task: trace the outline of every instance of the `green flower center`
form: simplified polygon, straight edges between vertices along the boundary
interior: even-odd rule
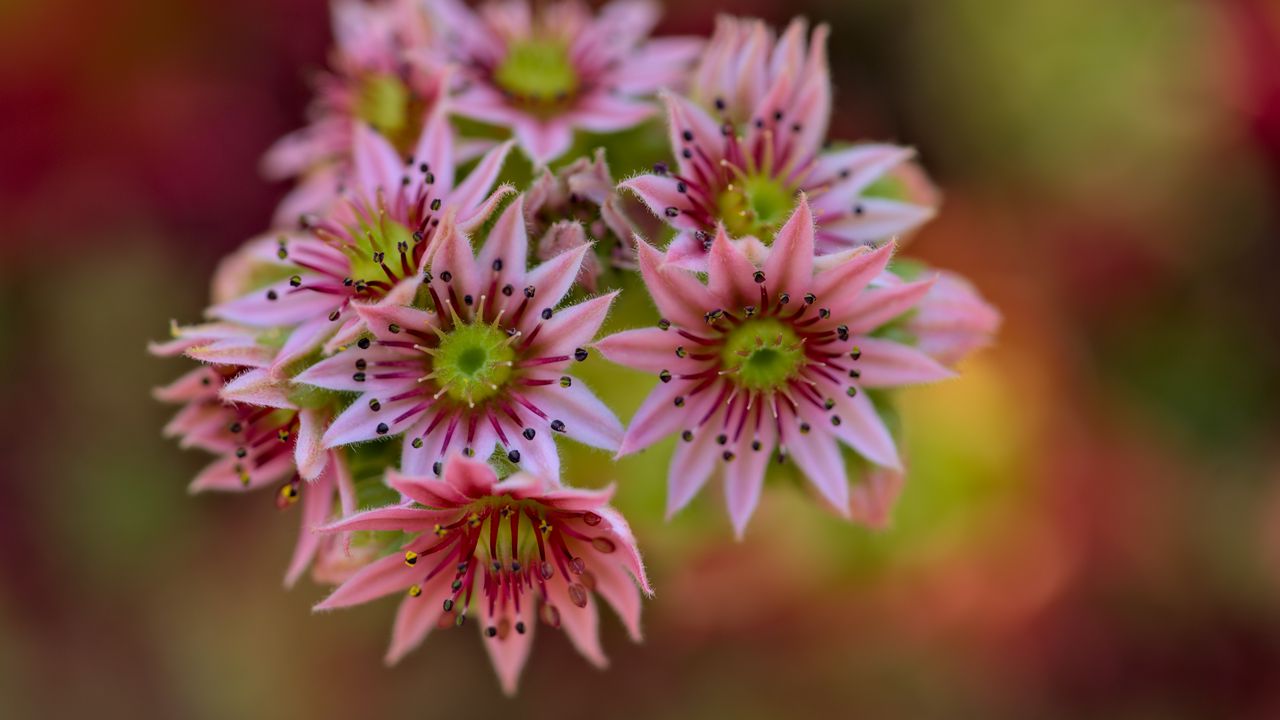
[[[400,78],[391,74],[374,74],[366,77],[360,82],[357,93],[355,112],[357,116],[384,136],[400,151],[407,152],[416,141],[421,128],[423,104]]]
[[[804,362],[804,350],[794,330],[788,325],[773,318],[760,318],[747,321],[730,331],[723,346],[721,355],[724,368],[733,374],[739,386],[747,389],[764,391],[778,389],[797,375]]]
[[[579,78],[569,54],[569,49],[566,44],[558,40],[531,39],[511,45],[506,57],[494,73],[494,80],[500,87],[521,99],[544,103],[561,101],[573,95],[578,88]]]
[[[498,393],[511,376],[515,351],[511,348],[508,335],[496,326],[483,323],[457,326],[443,335],[437,348],[432,350],[433,360],[432,374],[436,383],[450,399],[459,402],[473,403],[488,399]]]
[[[756,175],[740,183],[734,183],[718,196],[717,203],[720,217],[723,221],[728,232],[735,237],[754,236],[767,244],[771,243],[777,231],[789,216],[795,204],[795,192],[773,177]]]
[[[402,252],[412,258],[412,248],[417,242],[409,228],[402,224],[384,216],[374,223],[364,221],[348,230],[354,243],[339,245],[351,260],[351,278],[357,293],[367,293],[377,297],[382,295],[377,286],[370,287],[371,282],[394,283],[404,274],[400,257]],[[392,270],[390,276],[386,269]]]

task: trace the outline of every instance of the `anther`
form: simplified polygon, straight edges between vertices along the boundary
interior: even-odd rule
[[[674,405],[677,407],[683,407],[685,403],[685,398],[682,396],[677,396],[674,400]]]
[[[523,431],[522,434],[525,439],[531,441],[535,438],[536,432],[534,428],[530,427],[526,427]]]
[[[669,370],[663,369],[659,374],[659,379],[664,383],[668,383],[672,379],[672,375]]]
[[[439,460],[433,463],[432,469],[434,475],[439,476],[441,473],[442,468],[442,464]]]
[[[385,423],[379,423],[375,429],[378,435],[385,435],[389,430],[389,426]]]
[[[299,287],[302,283],[302,279],[300,275],[295,275],[290,278],[289,283],[292,287]]]
[[[562,376],[559,380],[559,385],[563,388],[567,388],[571,387],[572,383],[572,377],[565,375],[567,376]]]
[[[832,415],[831,418],[831,424],[834,426],[840,426],[842,421],[839,415]]]
[[[507,456],[508,460],[512,463],[519,464],[521,456],[519,450],[513,449],[508,452]]]
[[[671,326],[671,322],[665,319],[660,319],[657,324],[660,330],[667,331]]]
[[[669,206],[664,209],[664,214],[669,218],[673,218],[677,217],[680,213],[679,209],[673,206]]]
[[[553,431],[564,433],[566,428],[564,421],[556,419],[551,422],[550,426]]]
[[[586,360],[588,356],[588,351],[585,349],[580,347],[575,349],[573,354],[574,358],[577,362],[582,362]]]
[[[419,557],[418,553],[410,550],[405,552],[404,557],[404,561],[405,565],[409,566],[413,566],[416,564]]]
[[[551,308],[544,308],[541,313],[542,320],[549,320],[553,317],[553,312]]]
[[[766,279],[765,272],[758,270],[754,272],[753,277],[754,281],[758,284],[764,283]]]
[[[449,283],[452,279],[452,275],[450,271],[446,270],[440,273],[440,278],[442,282]]]
[[[691,442],[694,438],[693,432],[689,430],[684,430],[681,435],[682,439],[686,442]]]

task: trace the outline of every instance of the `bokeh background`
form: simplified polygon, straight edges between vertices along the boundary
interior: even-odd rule
[[[147,394],[186,366],[146,356],[145,341],[165,335],[169,319],[197,320],[215,260],[265,226],[284,187],[259,180],[257,158],[275,137],[301,124],[309,71],[323,65],[329,35],[326,5],[318,0],[0,0],[0,504],[0,717],[134,718],[523,717],[972,717],[1263,718],[1280,716],[1280,24],[1280,5],[1258,0],[804,0],[672,4],[664,30],[704,33],[720,9],[783,21],[794,12],[833,24],[832,61],[839,92],[834,137],[894,140],[916,146],[945,193],[944,212],[915,239],[911,254],[970,275],[1007,317],[997,344],[969,361],[961,380],[909,392],[904,400],[911,474],[892,526],[880,533],[847,526],[815,509],[794,487],[771,488],[743,543],[734,543],[713,491],[669,524],[663,522],[660,452],[610,466],[601,455],[574,454],[569,471],[581,483],[620,479],[619,503],[633,517],[659,593],[646,607],[646,643],[632,646],[612,617],[603,622],[611,670],[593,671],[558,633],[541,632],[517,700],[502,699],[473,632],[441,632],[394,670],[381,664],[395,602],[317,617],[307,611],[324,587],[280,588],[298,517],[275,510],[271,495],[188,497],[184,485],[206,459],[160,438],[169,412]],[[587,374],[600,387],[617,371],[596,359]],[[624,419],[641,399],[615,395]]]

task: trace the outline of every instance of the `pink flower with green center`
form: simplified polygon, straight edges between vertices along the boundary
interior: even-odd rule
[[[426,15],[414,0],[338,0],[332,4],[334,46],[331,57],[332,71],[317,76],[316,97],[309,111],[310,124],[279,139],[263,158],[263,172],[272,179],[300,178],[299,184],[279,206],[277,225],[291,226],[301,214],[326,212],[339,195],[338,189],[350,172],[357,127],[360,123],[374,128],[402,154],[409,154],[421,132],[424,119],[447,89],[448,74],[417,60],[429,38]]]
[[[179,353],[211,363],[243,363],[203,365],[154,392],[156,399],[184,406],[165,427],[165,435],[179,438],[182,447],[197,447],[219,457],[199,472],[189,487],[192,492],[215,491],[236,492],[276,486],[276,505],[283,510],[302,500],[301,527],[285,583],[291,587],[316,557],[321,542],[311,529],[331,520],[336,496],[345,514],[354,511],[354,489],[346,465],[335,452],[323,450],[320,440],[329,416],[321,410],[297,407],[289,398],[285,384],[271,378],[265,367],[269,361],[255,332],[228,325],[217,324],[174,329],[174,340],[152,346],[152,353],[168,357]]]
[[[814,259],[814,222],[809,204],[802,195],[797,209],[779,231],[763,262],[756,263],[722,231],[717,233],[707,260],[708,278],[705,284],[691,271],[664,263],[660,253],[647,244],[640,245],[639,262],[645,284],[664,319],[656,328],[625,331],[600,340],[595,346],[613,362],[657,374],[660,382],[630,422],[619,455],[634,453],[673,433],[680,436],[669,471],[668,512],[683,508],[714,473],[722,475],[730,517],[739,536],[757,505],[769,460],[793,461],[828,505],[848,517],[851,494],[840,446],[848,446],[876,466],[901,470],[898,448],[866,391],[936,381],[954,374],[920,350],[873,335],[877,329],[917,307],[934,283],[932,279],[881,288],[869,287],[891,260],[893,243],[875,249],[857,248]]]
[[[325,528],[324,532],[395,531],[416,534],[398,553],[373,562],[338,588],[315,609],[326,610],[359,604],[395,593],[403,594],[386,659],[392,664],[419,645],[434,627],[462,626],[473,615],[505,693],[515,694],[520,673],[528,658],[537,621],[564,630],[580,653],[599,667],[607,663],[599,642],[596,594],[614,607],[634,640],[640,640],[641,591],[651,594],[634,538],[623,517],[607,505],[613,490],[570,490],[544,478],[519,472],[500,481],[487,464],[454,456],[442,466],[442,479],[390,472],[387,482],[405,496],[406,504],[361,512]]]
[[[572,144],[574,131],[617,132],[637,125],[652,115],[653,107],[643,99],[663,87],[677,84],[702,44],[699,40],[680,38],[647,39],[658,18],[658,5],[640,0],[616,0],[594,14],[585,4],[571,0],[530,6],[525,0],[503,0],[485,3],[475,12],[455,0],[435,0],[426,6],[436,17],[442,60],[457,64],[463,85],[452,103],[455,114],[511,129],[523,150],[538,164],[545,164],[566,152]]]
[[[429,309],[382,303],[353,305],[370,332],[345,350],[308,368],[294,379],[299,383],[362,394],[326,429],[324,446],[333,447],[404,434],[402,470],[415,475],[431,474],[450,450],[486,459],[498,446],[510,461],[531,472],[558,477],[559,463],[553,435],[564,435],[591,446],[616,451],[623,429],[614,414],[568,370],[571,363],[587,359],[586,349],[605,318],[616,292],[556,310],[572,285],[590,245],[570,249],[532,269],[527,269],[528,236],[525,227],[523,197],[518,198],[500,215],[477,257],[467,239],[446,218],[440,247],[414,294],[425,299]]]
[[[825,47],[828,29],[820,25],[806,43],[806,23],[796,19],[778,41],[763,22],[723,17],[695,72],[690,98],[664,93],[676,168],[659,165],[654,172],[622,183],[679,232],[668,249],[669,261],[703,271],[717,225],[723,225],[730,236],[768,244],[792,212],[800,192],[808,196],[819,225],[814,248],[822,255],[857,245],[877,243],[908,231],[932,217],[936,197],[915,181],[917,173],[900,174],[897,170],[914,156],[911,149],[875,144],[827,151],[823,149],[831,112],[831,85]]]
[[[208,313],[216,318],[259,328],[293,328],[272,367],[278,373],[322,346],[326,353],[353,342],[365,329],[352,304],[359,303],[408,304],[419,286],[418,276],[435,250],[438,225],[445,212],[453,212],[464,229],[477,226],[490,216],[504,192],[489,194],[510,148],[509,142],[489,152],[460,184],[455,185],[454,137],[442,110],[429,119],[415,150],[407,163],[384,138],[363,125],[357,126],[353,188],[328,216],[306,218],[306,232],[285,232],[252,241],[233,268],[243,279],[237,283],[222,276],[218,284],[254,285],[253,279],[264,276],[268,281],[240,297],[215,305]]]

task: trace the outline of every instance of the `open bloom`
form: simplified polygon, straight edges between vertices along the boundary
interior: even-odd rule
[[[665,93],[672,147],[678,162],[674,169],[659,166],[657,172],[622,183],[679,232],[668,251],[670,261],[702,271],[716,226],[722,224],[731,236],[769,243],[795,206],[795,199],[802,191],[810,198],[819,226],[814,249],[823,254],[858,245],[878,242],[910,230],[932,216],[933,206],[937,197],[925,192],[918,172],[895,174],[914,154],[910,148],[873,144],[823,151],[831,112],[831,83],[826,55],[827,26],[819,26],[806,42],[806,24],[797,18],[778,41],[764,22],[722,17],[695,73],[690,98]]]
[[[815,269],[813,216],[803,196],[796,211],[780,230],[764,262],[756,264],[722,231],[717,233],[710,253],[708,282],[704,285],[693,272],[663,263],[659,252],[643,243],[638,259],[645,284],[664,319],[657,328],[630,330],[604,338],[595,347],[614,362],[657,374],[661,382],[634,416],[623,440],[620,455],[638,451],[675,432],[681,436],[670,466],[668,508],[673,513],[688,502],[718,467],[722,475],[730,518],[740,535],[757,504],[769,459],[793,460],[824,500],[839,513],[849,515],[850,493],[839,445],[847,445],[878,467],[902,469],[895,442],[865,391],[940,380],[953,373],[920,350],[873,336],[872,332],[918,305],[933,284],[931,279],[882,288],[867,287],[885,268],[894,250],[891,243],[877,249],[859,248],[822,259],[822,269]]]
[[[415,0],[336,0],[332,5],[334,44],[330,62],[332,71],[318,75],[315,99],[309,110],[309,124],[279,139],[263,158],[263,173],[274,179],[300,177],[300,182],[282,203],[277,214],[277,225],[293,225],[301,214],[325,212],[338,197],[340,186],[349,173],[358,124],[368,125],[381,134],[403,155],[411,152],[428,113],[446,89],[448,74],[414,60],[429,38],[426,16]]]
[[[574,131],[616,132],[636,125],[652,115],[652,106],[642,98],[663,87],[676,84],[702,42],[684,38],[647,39],[658,17],[657,4],[640,0],[615,0],[595,14],[584,3],[568,0],[542,5],[533,10],[525,0],[506,0],[486,3],[474,12],[456,0],[435,0],[426,6],[435,13],[443,60],[457,64],[464,85],[452,102],[455,114],[512,129],[522,149],[539,165],[552,161],[570,148]]]
[[[469,615],[478,613],[481,636],[506,693],[513,694],[531,647],[536,621],[565,630],[579,652],[599,667],[607,663],[598,638],[598,613],[592,592],[597,593],[614,606],[634,640],[640,639],[641,590],[651,593],[631,531],[622,516],[607,505],[613,490],[573,490],[521,472],[500,481],[486,463],[454,456],[443,466],[442,480],[390,472],[388,482],[405,496],[406,504],[362,512],[329,526],[326,531],[384,530],[418,534],[397,553],[374,562],[332,592],[316,609],[325,610],[363,603],[393,593],[403,593],[386,660],[392,664],[420,644],[433,627],[462,626]]]
[[[246,491],[275,486],[277,507],[285,509],[302,500],[301,529],[286,575],[286,585],[293,585],[316,556],[320,541],[310,530],[332,519],[336,497],[341,497],[344,512],[353,512],[355,495],[349,471],[336,453],[323,451],[320,442],[327,415],[323,410],[299,408],[291,401],[284,383],[272,379],[265,369],[270,361],[257,333],[224,323],[181,328],[175,326],[171,341],[151,345],[152,353],[164,356],[181,354],[210,363],[193,369],[168,385],[154,390],[156,399],[183,406],[164,429],[165,435],[178,438],[182,447],[197,447],[218,456],[190,484],[191,492],[216,491]]]
[[[430,298],[431,310],[385,304],[354,306],[371,333],[347,349],[308,368],[295,381],[328,389],[363,393],[326,429],[324,445],[330,447],[405,434],[402,469],[413,474],[430,474],[450,449],[486,459],[499,445],[513,464],[556,478],[560,464],[552,436],[560,433],[592,446],[616,451],[623,431],[615,415],[579,380],[567,373],[569,364],[587,359],[587,346],[604,320],[615,294],[600,296],[560,310],[555,309],[570,288],[589,246],[573,248],[530,270],[526,268],[528,243],[522,198],[518,198],[498,218],[478,256],[474,256],[468,240],[446,217],[441,245],[417,292]]]
[[[489,194],[511,145],[505,144],[490,151],[464,181],[455,186],[455,159],[452,147],[453,135],[442,110],[430,118],[408,163],[385,138],[363,125],[357,125],[353,184],[346,198],[326,216],[308,218],[306,231],[278,233],[252,241],[242,252],[247,256],[230,267],[243,277],[275,280],[242,296],[213,306],[208,313],[214,317],[260,328],[294,328],[273,364],[273,371],[281,371],[323,345],[327,353],[353,341],[363,330],[363,323],[352,307],[352,302],[398,304],[409,303],[418,285],[418,277],[435,248],[436,229],[444,212],[453,212],[465,228],[477,225],[491,214],[502,194]],[[252,283],[220,277],[219,286]]]

